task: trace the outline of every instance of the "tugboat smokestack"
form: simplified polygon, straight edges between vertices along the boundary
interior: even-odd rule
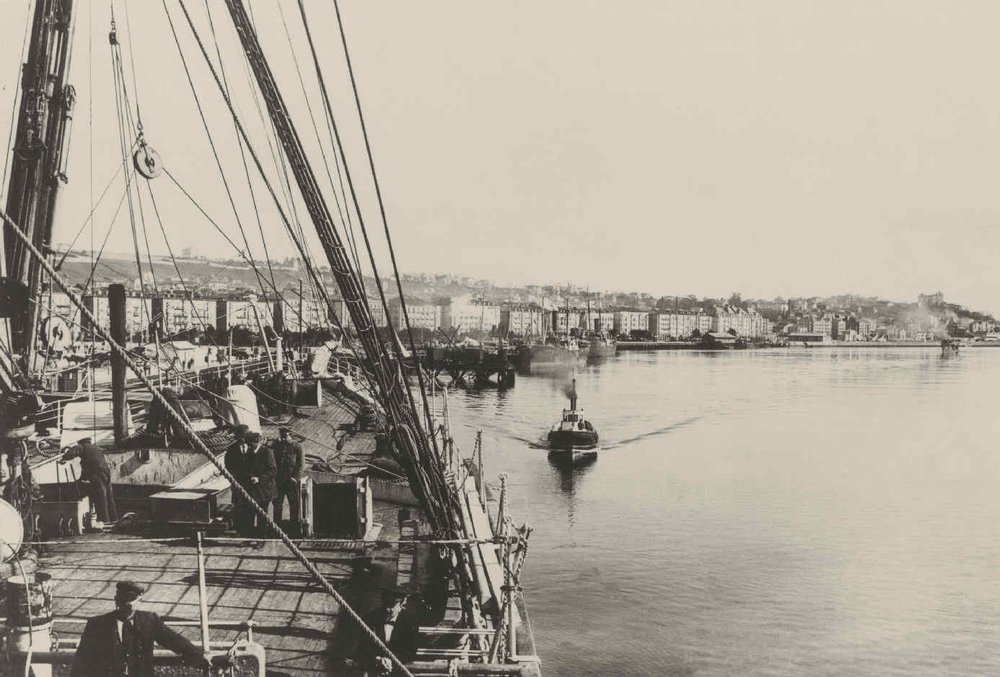
[[[572,388],[570,392],[570,410],[576,410],[577,406],[577,401],[576,382],[575,377],[572,381]]]

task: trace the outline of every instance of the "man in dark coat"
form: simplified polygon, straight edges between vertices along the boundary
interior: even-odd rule
[[[115,611],[89,619],[86,625],[73,661],[71,672],[72,677],[97,677],[150,676],[154,674],[153,661],[154,644],[158,644],[184,657],[187,663],[204,669],[212,666],[211,656],[179,634],[167,627],[156,613],[137,610],[145,589],[130,580],[117,583],[115,602]]]
[[[273,513],[275,522],[280,522],[283,514],[283,506],[286,496],[289,502],[292,534],[297,535],[300,528],[300,483],[304,462],[304,456],[302,446],[292,440],[289,429],[283,426],[279,430],[280,438],[274,445],[277,466],[276,487],[276,493],[273,503],[274,509]]]
[[[75,444],[65,448],[65,452],[60,459],[59,463],[66,463],[75,458],[79,458],[81,469],[80,480],[85,481],[92,506],[95,511],[100,522],[114,522],[118,519],[116,506],[111,481],[111,473],[102,449],[93,444],[90,437],[83,437]]]
[[[249,450],[246,457],[246,475],[248,483],[245,487],[253,499],[262,509],[266,514],[276,492],[275,479],[277,470],[272,449],[264,444],[259,433],[249,432],[244,437],[247,443]],[[254,534],[257,538],[263,538],[267,536],[268,530],[267,522],[256,511],[252,511]]]
[[[231,501],[233,506],[234,524],[238,534],[245,537],[254,536],[254,526],[253,512],[246,500],[238,490],[236,484],[248,490],[250,485],[248,473],[250,448],[246,436],[250,431],[248,425],[240,424],[234,430],[235,441],[227,449],[224,459],[225,468],[234,477],[236,481],[231,490]]]
[[[418,632],[414,614],[404,613],[407,602],[407,593],[399,589],[391,589],[384,594],[383,605],[364,619],[366,624],[390,650],[393,654],[403,662],[412,661],[416,655]],[[375,645],[366,635],[361,640],[364,651],[362,666],[369,677],[394,675],[399,671],[387,654]]]

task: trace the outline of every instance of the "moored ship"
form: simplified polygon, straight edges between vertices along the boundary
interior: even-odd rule
[[[106,323],[49,261],[57,190],[62,184],[74,92],[66,81],[75,30],[72,0],[37,0],[31,26],[4,222],[0,354],[0,483],[22,526],[23,536],[5,536],[0,570],[19,579],[7,588],[2,674],[58,674],[75,660],[85,621],[112,609],[111,591],[126,577],[144,591],[144,605],[209,655],[245,674],[354,675],[386,668],[396,674],[468,674],[475,664],[490,674],[537,675],[539,664],[517,579],[528,533],[512,525],[503,499],[499,514],[490,516],[481,467],[460,457],[445,424],[430,414],[424,389],[408,390],[399,357],[381,341],[356,260],[351,260],[322,192],[242,1],[228,0],[229,27],[266,106],[273,141],[297,186],[356,330],[352,338],[345,330],[304,245],[296,240],[308,278],[349,347],[349,356],[288,354],[278,331],[267,332],[254,307],[265,359],[236,361],[231,344],[223,364],[193,368],[194,358],[161,349],[162,333],[147,316],[156,344],[151,357],[127,344],[124,287],[109,287]],[[242,426],[268,441],[281,426],[300,442],[306,462],[296,492],[297,519],[283,520],[235,477],[222,460]],[[112,363],[108,380],[98,380],[96,364],[84,364],[75,373],[88,378],[86,386],[51,367],[48,347],[41,356],[34,323],[44,282],[65,295],[84,332],[107,343]],[[123,145],[119,149],[131,219],[133,200],[151,199],[163,167],[145,138],[154,128],[129,117],[139,92],[126,93],[125,66],[143,57],[121,53],[131,46],[111,17],[111,48]],[[92,502],[93,479],[82,491],[79,460],[60,466],[61,450],[88,437],[104,460],[115,501]],[[224,24],[197,26],[181,0],[179,9],[165,9],[171,30],[184,26],[215,76],[202,36]],[[398,623],[412,635],[406,646],[390,640],[378,615],[389,598],[408,600]],[[233,504],[241,501],[258,525],[253,538],[233,529]],[[245,149],[256,160],[256,153],[222,82],[214,78]],[[182,662],[178,656],[156,651],[151,660],[158,671]],[[262,170],[260,178],[285,218],[277,193]],[[313,50],[309,22],[301,4],[302,27]],[[136,238],[136,266],[144,299],[143,272]],[[256,263],[241,250],[239,254],[259,274]],[[293,241],[297,230],[282,220]]]

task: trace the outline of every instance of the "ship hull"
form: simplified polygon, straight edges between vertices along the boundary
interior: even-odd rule
[[[598,340],[592,340],[589,347],[588,356],[589,359],[610,357],[615,355],[617,351],[617,344],[613,342],[602,341]]]
[[[595,447],[598,442],[598,432],[590,430],[554,430],[549,432],[548,439],[551,450],[560,450],[589,449]]]
[[[581,354],[578,350],[570,350],[557,346],[542,345],[540,346],[531,346],[529,353],[529,357],[531,365],[575,365],[578,361]]]

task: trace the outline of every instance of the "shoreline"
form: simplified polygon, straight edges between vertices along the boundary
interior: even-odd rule
[[[757,346],[749,346],[745,348],[722,348],[721,350],[743,350],[786,349],[790,348],[801,349],[860,348],[867,349],[892,348],[907,348],[942,349],[941,341],[930,342],[904,341],[876,342],[838,342],[832,341],[824,343],[791,343],[787,345]],[[720,349],[707,348],[696,343],[673,341],[654,341],[652,342],[621,342],[617,344],[619,352],[638,351],[684,350],[719,351]],[[962,344],[960,348],[1000,348],[1000,342],[977,342],[968,344]]]

